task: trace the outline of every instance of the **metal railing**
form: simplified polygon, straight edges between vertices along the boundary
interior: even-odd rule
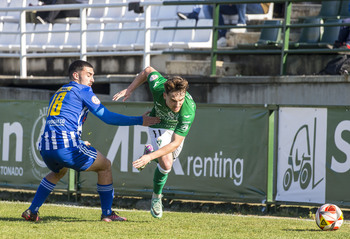
[[[20,25],[20,51],[17,53],[0,53],[0,57],[7,57],[12,58],[17,56],[20,60],[20,78],[27,78],[27,59],[30,58],[53,57],[78,57],[83,60],[86,60],[88,56],[108,56],[143,55],[143,63],[144,67],[150,65],[150,56],[162,54],[162,51],[150,51],[150,30],[163,29],[158,27],[151,27],[151,5],[162,5],[161,2],[155,2],[151,3],[145,7],[145,11],[144,28],[135,28],[130,30],[140,30],[144,31],[145,37],[144,51],[87,51],[87,45],[86,32],[96,32],[102,30],[87,30],[87,10],[90,8],[119,7],[127,7],[128,3],[124,2],[105,4],[96,4],[92,5],[88,4],[46,5],[40,6],[29,6],[25,7],[27,1],[23,0],[23,7],[9,8],[0,8],[0,11],[20,11],[20,17],[19,21]],[[80,52],[45,52],[41,53],[33,52],[27,52],[27,43],[26,39],[28,34],[35,33],[46,33],[46,31],[26,31],[26,12],[40,11],[69,10],[80,9],[80,30],[69,30],[69,32],[80,32]],[[108,29],[104,29],[104,31],[109,31]],[[113,29],[114,32],[119,29]],[[126,31],[131,29],[122,29]]]
[[[139,3],[144,9],[144,28],[122,29],[117,29],[121,31],[128,30],[140,30],[144,31],[144,46],[143,50],[122,51],[87,51],[87,44],[86,33],[96,31],[113,31],[109,29],[97,30],[87,29],[87,10],[94,8],[117,7],[128,7],[128,3],[124,2],[104,4],[78,4],[56,5],[34,6],[26,6],[26,0],[23,0],[22,7],[10,8],[0,8],[0,11],[20,11],[20,51],[17,53],[0,53],[0,57],[18,57],[20,60],[20,78],[27,78],[27,58],[55,57],[80,57],[80,59],[85,60],[89,57],[96,56],[108,56],[143,55],[143,67],[150,65],[150,59],[151,55],[169,54],[207,54],[211,56],[211,75],[216,75],[216,62],[219,54],[281,54],[280,69],[280,75],[286,74],[287,58],[289,54],[296,54],[315,53],[330,54],[350,51],[349,49],[289,49],[289,43],[290,29],[295,28],[325,26],[349,26],[349,23],[319,24],[291,24],[291,18],[292,2],[303,2],[299,0],[288,1],[286,0],[235,0],[234,3],[267,3],[272,2],[276,3],[280,2],[285,3],[285,14],[282,26],[249,25],[243,28],[256,28],[260,29],[267,28],[282,28],[284,33],[282,41],[281,47],[277,49],[260,50],[256,49],[252,50],[228,49],[217,49],[218,29],[241,28],[233,25],[218,26],[219,8],[220,4],[232,4],[233,1],[214,0],[208,1],[161,1],[154,2],[148,1]],[[41,53],[35,52],[27,52],[27,47],[26,40],[27,34],[36,33],[42,33],[35,31],[26,31],[26,12],[37,11],[71,10],[74,9],[80,9],[80,30],[75,30],[80,33],[80,48],[79,52],[45,52]],[[203,27],[159,27],[151,26],[151,7],[165,5],[194,5],[197,4],[213,4],[213,26]],[[211,49],[205,50],[183,50],[179,51],[173,50],[151,50],[151,30],[170,30],[173,29],[213,29],[212,44]]]
[[[211,54],[211,75],[216,76],[216,66],[217,56],[220,54],[280,54],[281,58],[280,63],[280,75],[286,75],[287,59],[289,54],[313,54],[317,53],[326,54],[331,54],[345,52],[349,52],[350,49],[308,49],[307,48],[301,49],[289,49],[290,40],[289,40],[291,28],[323,27],[328,26],[350,26],[350,23],[304,24],[291,24],[292,2],[305,2],[302,0],[294,0],[290,1],[286,0],[239,0],[231,1],[219,0],[215,1],[185,1],[187,3],[174,1],[164,1],[163,5],[186,4],[213,4],[213,32],[212,47],[210,51],[203,51],[199,52],[189,51],[183,51],[175,52],[173,51],[165,52],[175,54],[177,53],[182,54],[187,53],[191,54],[196,53],[207,54]],[[219,6],[222,4],[231,4],[234,2],[235,4],[244,3],[285,3],[283,24],[280,26],[272,26],[258,25],[240,26],[230,25],[220,26],[218,25],[219,11]],[[281,47],[274,49],[266,49],[262,50],[258,49],[249,50],[233,49],[217,49],[218,31],[220,29],[230,29],[232,28],[245,28],[249,29],[254,28],[260,29],[267,28],[281,28],[284,33],[282,38]],[[324,0],[328,2],[332,0]]]

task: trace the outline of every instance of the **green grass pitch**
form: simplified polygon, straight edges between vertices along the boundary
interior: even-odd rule
[[[28,208],[29,203],[0,201],[0,238],[47,238],[51,239],[58,238],[138,238],[165,238],[169,239],[176,238],[216,238],[257,238],[261,239],[266,238],[337,238],[341,239],[348,238],[350,234],[350,226],[346,221],[338,231],[321,231],[316,225],[314,220],[298,218],[272,217],[266,216],[247,216],[227,214],[173,212],[165,211],[162,219],[153,219],[149,211],[133,210],[118,210],[121,216],[127,217],[128,221],[124,222],[112,222],[108,223],[100,221],[100,209],[98,208],[56,205],[52,204],[44,204],[39,211],[42,219],[41,223],[35,223],[26,221],[21,217],[21,213]]]

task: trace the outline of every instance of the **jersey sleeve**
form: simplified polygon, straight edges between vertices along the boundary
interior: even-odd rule
[[[100,106],[101,104],[100,100],[98,98],[93,92],[91,88],[92,87],[85,87],[87,88],[83,88],[80,92],[80,95],[82,99],[84,105],[92,112],[96,112]]]
[[[168,80],[164,78],[159,72],[155,71],[153,72],[152,72],[148,75],[147,79],[149,86],[151,92],[153,96],[155,95],[159,95],[157,94],[161,93],[161,95],[164,91],[164,83]]]
[[[174,133],[175,133],[181,136],[187,136],[187,135],[189,132],[192,124],[194,120],[194,114],[189,118],[183,119],[179,119],[179,122],[176,127],[174,131]]]
[[[98,117],[100,119],[107,124],[123,126],[138,125],[142,125],[143,123],[143,117],[141,116],[128,116],[116,113],[110,111],[105,107],[101,104],[97,111],[92,111],[92,113]]]
[[[143,124],[143,120],[142,116],[128,116],[116,113],[109,111],[106,107],[102,105],[100,101],[97,97],[92,91],[91,88],[90,89],[86,89],[82,90],[81,95],[82,98],[84,103],[91,112],[100,119],[107,124],[124,126],[133,125],[141,125]]]

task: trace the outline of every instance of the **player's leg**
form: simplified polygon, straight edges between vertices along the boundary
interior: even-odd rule
[[[157,162],[157,167],[154,174],[154,190],[152,198],[160,198],[161,196],[162,190],[165,184],[168,175],[167,174],[169,173],[164,173],[168,170],[171,169],[172,163],[172,153],[169,154],[164,156],[163,155],[161,162],[157,159],[153,160]],[[151,139],[151,145],[152,147],[155,151],[171,142],[172,132],[173,131],[168,131],[164,129],[149,128],[149,135]],[[168,163],[165,162],[170,162]]]
[[[38,215],[38,211],[39,209],[46,200],[49,195],[53,190],[58,182],[66,173],[68,169],[66,168],[61,168],[57,173],[55,172],[51,172],[44,178],[42,180],[37,190],[33,200],[30,206],[26,211],[22,213],[22,217],[29,221],[39,221],[40,219]]]
[[[153,217],[157,218],[161,218],[162,216],[162,193],[163,189],[168,177],[168,173],[172,170],[171,169],[173,162],[173,158],[172,153],[170,153],[159,158],[159,163],[158,163],[154,173],[153,184],[153,191],[151,205],[151,213]]]
[[[162,196],[162,192],[167,180],[169,172],[170,172],[173,164],[174,159],[179,155],[182,149],[183,143],[173,152],[163,156],[158,159],[158,163],[154,173],[153,184],[153,190],[151,208],[151,213],[153,217],[158,218],[162,218],[162,204],[161,200]],[[173,131],[169,130],[161,129],[150,129],[150,133],[152,145],[154,145],[156,150],[170,143],[172,139],[173,135]]]
[[[93,171],[97,173],[98,175],[98,184],[106,185],[107,184],[111,184],[113,180],[112,178],[111,163],[105,156],[98,151],[96,150],[97,155],[95,160],[92,164],[86,171]]]
[[[101,220],[109,222],[112,221],[126,221],[126,218],[118,216],[112,211],[112,207],[114,195],[113,180],[112,176],[111,163],[104,155],[97,151],[97,155],[95,160],[93,163],[86,171],[92,171],[97,172],[98,175],[97,190],[99,194],[101,203],[101,207],[102,211]]]
[[[174,160],[178,157],[182,150],[184,141],[183,141],[179,147],[173,152],[163,156],[158,159],[158,163],[154,175],[154,187],[153,198],[160,198],[162,193],[163,188],[166,182],[169,172],[171,171]],[[156,146],[155,150],[161,148],[170,143],[173,138],[174,131],[168,130],[160,129],[156,129],[150,132],[152,144]]]
[[[162,193],[163,189],[168,177],[168,173],[171,171],[173,163],[173,154],[171,153],[158,158],[159,162],[155,171],[153,180],[154,182],[153,197],[156,198],[160,198]]]
[[[29,208],[32,212],[36,214],[41,206],[46,200],[49,195],[53,190],[60,179],[64,177],[68,170],[67,168],[62,168],[58,173],[52,172],[51,172],[41,181],[31,205]]]

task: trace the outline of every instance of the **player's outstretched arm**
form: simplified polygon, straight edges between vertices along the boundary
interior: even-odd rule
[[[186,137],[178,135],[174,133],[173,136],[174,134],[172,141],[167,145],[149,154],[146,154],[141,157],[135,161],[133,163],[133,167],[138,168],[139,168],[147,164],[152,160],[160,157],[173,152],[178,148],[184,139]]]
[[[150,73],[156,71],[153,67],[149,66],[143,70],[143,71],[136,75],[135,79],[133,81],[129,86],[128,88],[121,91],[117,93],[113,96],[113,100],[116,101],[121,98],[123,98],[123,102],[124,102],[130,97],[134,90],[147,81],[147,78]]]
[[[148,116],[148,112],[141,116],[128,116],[116,113],[110,111],[105,107],[101,104],[97,110],[91,109],[91,112],[104,122],[107,124],[123,126],[140,125],[148,126],[156,124],[160,122],[160,120],[158,117],[154,117]]]

